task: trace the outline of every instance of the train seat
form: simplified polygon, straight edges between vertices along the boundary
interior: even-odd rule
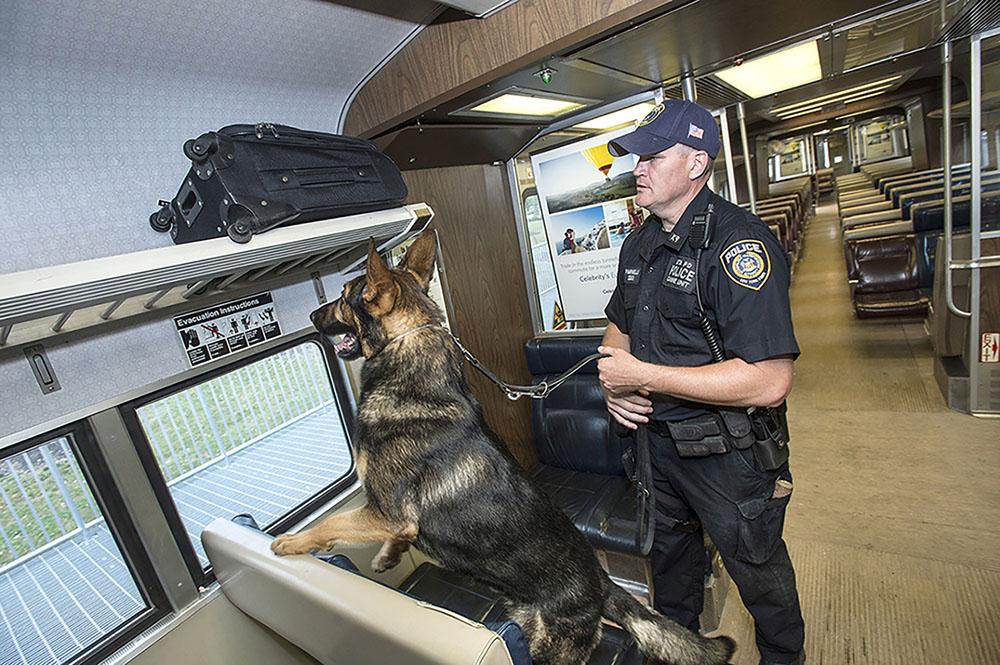
[[[204,530],[202,539],[222,589],[233,604],[325,664],[350,665],[391,662],[449,664],[453,663],[531,665],[532,661],[519,625],[507,618],[498,595],[480,583],[425,561],[394,589],[364,576],[344,554],[319,557],[302,556],[276,557],[269,550],[272,537],[254,528],[219,518]],[[617,627],[605,625],[601,643],[585,665],[642,665],[643,659],[633,638]],[[393,638],[383,643],[387,634]]]
[[[480,623],[445,608],[433,605],[311,556],[276,557],[270,550],[271,535],[221,518],[206,526],[201,539],[224,594],[238,609],[297,646],[324,665],[382,665],[386,663],[405,663],[415,665],[515,665],[502,636]]]
[[[400,590],[419,599],[450,610],[477,621],[490,625],[498,624],[503,627],[512,622],[506,622],[500,600],[491,589],[459,574],[443,569],[429,562],[425,562],[400,585]],[[626,632],[614,626],[605,625],[601,642],[586,665],[641,665],[644,661],[633,638]],[[514,651],[508,642],[508,649]]]
[[[915,241],[913,235],[901,235],[887,238],[866,239],[847,243],[848,276],[853,285],[852,299],[856,314],[860,318],[871,318],[924,316],[927,312],[929,297],[920,291]]]
[[[598,380],[596,363],[590,363],[545,398],[532,401],[532,427],[535,445],[540,464],[532,475],[554,501],[570,518],[596,549],[638,556],[635,494],[625,474],[621,459],[626,443],[612,428]],[[567,370],[584,357],[595,352],[600,341],[593,337],[534,338],[525,344],[528,366],[536,383],[549,379]]]

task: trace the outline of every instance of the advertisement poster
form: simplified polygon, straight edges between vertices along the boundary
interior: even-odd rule
[[[173,318],[189,363],[193,367],[263,342],[281,335],[281,329],[276,316],[272,297],[269,291]]]
[[[615,287],[620,246],[629,232],[641,225],[644,213],[635,203],[636,188],[632,171],[636,162],[634,154],[616,158],[606,149],[608,141],[633,130],[627,127],[532,156],[531,160],[564,316],[567,322],[603,318],[605,307]]]

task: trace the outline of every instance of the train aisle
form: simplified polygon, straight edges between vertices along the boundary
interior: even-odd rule
[[[801,349],[789,409],[795,491],[784,531],[797,572],[806,628],[808,665],[904,665],[953,663],[1000,664],[1000,446],[1000,421],[975,418],[948,410],[934,381],[932,352],[921,323],[857,321],[852,315],[835,203],[821,204],[806,233],[804,254],[797,267],[792,288],[793,316]],[[758,665],[750,618],[738,602],[727,603],[721,628],[744,646],[734,660],[734,665]]]

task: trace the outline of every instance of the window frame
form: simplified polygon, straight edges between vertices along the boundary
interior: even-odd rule
[[[289,349],[306,344],[313,343],[319,348],[344,430],[351,462],[348,472],[342,477],[333,481],[303,502],[295,506],[272,524],[265,526],[264,531],[272,535],[282,533],[340,495],[358,480],[352,435],[356,416],[348,395],[350,390],[332,347],[322,334],[314,332],[306,335],[297,335],[263,351],[245,356],[228,363],[206,367],[205,371],[192,375],[121,404],[118,409],[158,503],[166,519],[175,542],[196,585],[207,588],[216,579],[211,565],[203,568],[184,526],[168,485],[140,419],[138,410],[144,406],[279,354]]]
[[[120,493],[115,485],[108,466],[86,419],[81,419],[30,437],[0,449],[0,461],[64,437],[86,483],[139,593],[146,605],[145,609],[140,611],[101,638],[66,661],[63,665],[96,665],[172,613],[169,601]]]

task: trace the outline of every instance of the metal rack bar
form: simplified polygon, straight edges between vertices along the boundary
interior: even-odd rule
[[[59,317],[55,323],[51,328],[52,332],[60,332],[75,310],[70,310],[65,312]]]
[[[194,285],[186,289],[182,295],[182,297],[186,300],[191,298],[206,287],[212,281],[209,279],[203,279],[197,281]]]
[[[108,320],[111,316],[125,301],[125,299],[119,299],[114,302],[99,315],[102,320]]]
[[[173,286],[159,291],[150,299],[143,305],[144,309],[152,309],[157,302],[173,290]]]

